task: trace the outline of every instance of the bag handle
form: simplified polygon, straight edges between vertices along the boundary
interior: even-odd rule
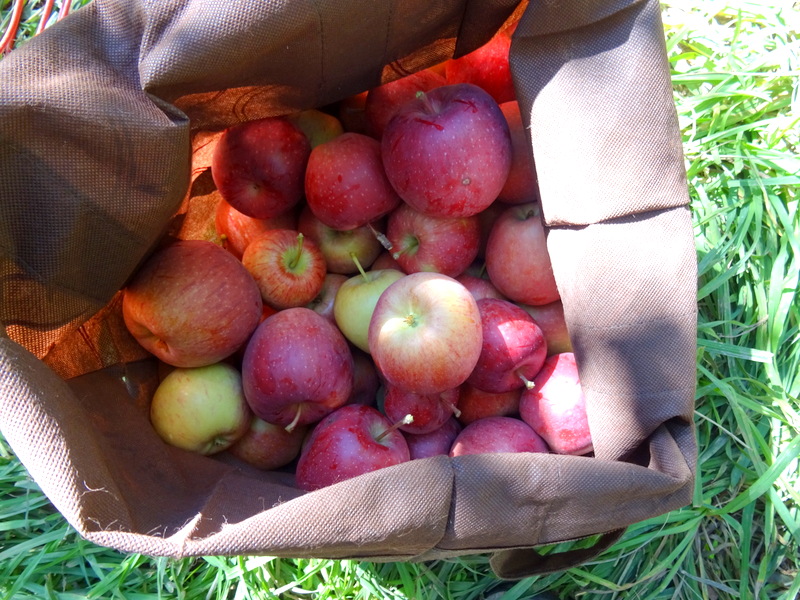
[[[490,560],[490,566],[497,577],[508,580],[517,580],[536,575],[543,575],[562,571],[579,565],[602,553],[620,539],[626,529],[622,528],[602,534],[594,545],[586,548],[574,549],[552,554],[543,555],[532,548],[505,550],[494,553]]]

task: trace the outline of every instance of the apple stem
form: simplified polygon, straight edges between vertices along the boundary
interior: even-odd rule
[[[392,251],[393,245],[386,235],[376,229],[371,222],[366,224],[367,226],[379,242],[384,249],[390,252]]]
[[[461,412],[457,407],[455,404],[450,404],[450,407],[455,417],[458,418],[461,416]]]
[[[521,371],[517,370],[516,373],[519,378],[524,382],[525,386],[528,390],[534,389],[535,385],[533,381],[529,380]]]
[[[350,252],[350,255],[363,279],[367,282],[369,282],[369,279],[358,258],[355,252]]]
[[[299,262],[301,257],[304,241],[304,237],[302,233],[298,233],[296,246],[295,246],[293,255],[289,264],[289,269],[294,269]]]
[[[386,436],[390,433],[405,425],[411,424],[414,420],[412,414],[407,414],[406,416],[389,427],[376,437],[374,441],[379,442]]]
[[[432,114],[436,112],[428,96],[425,92],[420,90],[416,92],[415,97],[422,102],[424,106],[428,111],[428,112]]]
[[[297,407],[296,413],[291,423],[287,425],[284,429],[289,433],[290,433],[296,428],[299,423],[300,418],[302,411],[302,405],[298,404]]]

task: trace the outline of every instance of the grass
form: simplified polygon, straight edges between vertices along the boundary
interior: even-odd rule
[[[51,506],[4,442],[0,442],[0,598],[148,598],[323,598],[431,598],[515,600],[547,592],[562,598],[623,599],[792,599],[800,597],[800,314],[797,290],[800,270],[800,219],[798,215],[800,103],[800,6],[791,2],[730,0],[698,2],[671,0],[662,6],[689,181],[699,269],[698,302],[699,307],[696,420],[700,452],[696,490],[690,506],[632,526],[618,543],[593,562],[562,573],[503,584],[492,577],[485,556],[420,564],[256,558],[155,559],[138,555],[123,555],[83,541]],[[37,28],[42,3],[31,3],[23,15],[24,38]],[[0,32],[4,31],[12,4],[1,0]]]

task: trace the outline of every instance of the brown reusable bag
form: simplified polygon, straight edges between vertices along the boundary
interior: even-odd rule
[[[691,501],[696,453],[692,420],[695,383],[696,262],[681,145],[657,0],[530,0],[444,0],[216,2],[200,0],[95,0],[0,60],[0,366],[0,429],[23,464],[64,517],[88,540],[123,551],[172,556],[263,554],[282,557],[355,558],[402,561],[491,552],[494,573],[508,579],[561,569],[586,560],[612,543],[626,526],[680,507]],[[529,120],[551,255],[586,393],[595,457],[529,454],[440,457],[403,464],[306,494],[294,487],[291,473],[255,471],[223,457],[203,457],[165,446],[149,426],[146,408],[156,368],[126,333],[119,319],[119,290],[164,234],[174,229],[192,180],[202,183],[202,165],[191,170],[193,133],[217,130],[240,121],[330,104],[395,77],[468,52],[520,16],[512,48],[512,68],[523,115]],[[602,534],[593,548],[540,557],[534,546]]]

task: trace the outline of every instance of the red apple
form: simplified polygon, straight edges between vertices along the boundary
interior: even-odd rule
[[[520,419],[502,416],[485,418],[473,422],[466,426],[458,435],[454,441],[449,454],[453,457],[473,454],[534,452],[545,453],[549,450],[544,440],[530,427]]]
[[[493,284],[509,299],[518,303],[533,305],[548,304],[559,299],[560,295],[553,275],[540,208],[536,202],[508,207],[497,220],[488,239],[486,253],[486,271]]]
[[[346,275],[334,273],[327,273],[324,278],[322,288],[315,298],[309,303],[306,306],[324,317],[335,325],[334,306],[335,299],[341,285],[349,278]]]
[[[249,427],[242,437],[228,449],[230,454],[242,461],[262,470],[274,470],[288,465],[299,456],[302,443],[308,431],[308,427],[296,427],[290,431],[283,427],[265,421],[255,416],[250,421]]]
[[[316,243],[322,253],[329,273],[336,273],[350,275],[358,272],[354,256],[365,269],[369,267],[383,250],[383,247],[372,229],[366,225],[348,230],[337,230],[326,225],[313,214],[307,205],[300,214],[297,225],[297,230]]]
[[[368,95],[368,90],[342,99],[338,104],[338,110],[337,115],[345,131],[369,135],[365,109],[366,100]]]
[[[509,57],[513,28],[508,28],[497,33],[486,43],[477,49],[463,56],[449,60],[445,64],[445,74],[448,84],[463,83],[472,83],[487,91],[495,100],[499,104],[517,99],[509,63]]]
[[[373,471],[402,463],[410,460],[409,448],[401,432],[391,429],[392,425],[387,418],[373,407],[354,404],[339,408],[316,425],[303,448],[296,468],[296,484],[301,490],[312,491]]]
[[[500,393],[522,388],[539,372],[545,360],[547,352],[546,342],[542,330],[528,313],[518,306],[506,300],[485,298],[476,302],[480,312],[482,328],[482,349],[478,362],[467,380],[469,384],[486,391]]]
[[[263,420],[289,428],[314,423],[347,402],[353,388],[353,359],[346,341],[337,328],[317,313],[305,307],[297,307],[279,311],[261,323],[252,336],[245,351],[242,363],[242,373],[245,396],[254,413]]]
[[[276,229],[295,229],[297,225],[297,217],[293,211],[289,211],[280,215],[265,219],[257,219],[240,212],[223,199],[219,201],[215,216],[215,229],[223,240],[223,246],[240,260],[245,249],[251,241],[265,231]]]
[[[455,439],[462,429],[462,427],[456,418],[452,416],[440,427],[429,433],[419,434],[403,433],[408,446],[411,460],[419,459],[442,455],[448,455],[453,443]]]
[[[242,123],[225,130],[216,145],[212,159],[211,171],[214,182],[223,198],[235,208],[246,215],[260,219],[273,217],[288,211],[302,199],[304,175],[311,148],[305,134],[285,117],[271,117]]]
[[[386,127],[381,143],[383,163],[389,180],[402,199],[420,212],[441,217],[464,217],[478,214],[493,202],[505,183],[511,164],[511,142],[507,123],[497,104],[485,91],[470,83],[438,87],[403,105]]]
[[[255,280],[265,303],[279,310],[292,307],[304,306],[312,302],[323,288],[326,272],[326,265],[321,252],[316,244],[294,230],[272,230],[263,233],[248,245],[242,258],[242,263]]]
[[[349,230],[366,225],[386,215],[399,205],[400,199],[388,181],[382,166],[380,143],[368,136],[349,132],[314,148],[309,158],[305,178],[305,190],[308,207],[319,220],[333,229]]]
[[[389,215],[386,228],[386,235],[392,246],[392,254],[406,274],[422,271],[438,272],[451,277],[457,277],[470,265],[477,256],[480,239],[480,230],[477,216],[465,217],[435,217],[421,213],[407,204],[403,203]]]
[[[354,378],[353,389],[347,404],[359,404],[371,406],[376,406],[377,402],[377,396],[380,385],[378,374],[370,355],[356,348],[351,348],[354,365]]]
[[[389,384],[386,389],[383,405],[383,411],[390,421],[395,422],[399,421],[409,414],[414,418],[410,423],[400,425],[399,429],[404,432],[418,434],[429,433],[439,428],[450,418],[459,412],[456,406],[459,395],[459,388],[454,388],[440,393],[428,394],[419,394],[405,390]]]
[[[455,278],[471,292],[476,301],[486,298],[506,299],[489,280],[465,272]]]
[[[552,451],[559,454],[582,455],[591,452],[593,448],[586,410],[586,406],[574,353],[562,353],[548,357],[541,371],[534,379],[534,388],[524,391],[520,400],[520,416],[527,423],[547,442]]]
[[[236,352],[247,340],[259,322],[262,311],[262,300],[256,283],[240,262],[228,252],[210,241],[187,240],[175,242],[155,253],[146,261],[123,291],[122,310],[124,321],[130,332],[144,348],[166,363],[180,367],[196,367],[219,362]]]
[[[151,424],[162,439],[173,446],[207,455],[214,454],[228,448],[244,435],[249,425],[251,414],[244,397],[240,373],[233,367],[225,363],[217,363],[201,367],[173,369],[161,382],[154,393],[150,408]]]
[[[415,98],[418,91],[427,92],[446,83],[444,76],[432,70],[425,69],[407,75],[369,90],[366,98],[364,110],[370,134],[377,139],[381,139],[385,127],[401,106]]]
[[[485,391],[466,383],[461,386],[457,406],[459,412],[458,421],[463,425],[488,417],[501,416],[518,416],[520,399],[523,390],[520,388],[505,392],[495,393]]]
[[[573,351],[570,335],[566,323],[563,307],[561,299],[551,303],[537,306],[533,306],[522,304],[519,305],[533,317],[544,333],[547,342],[548,354],[549,355]]]
[[[480,355],[482,344],[480,314],[475,300],[468,290],[454,279],[438,273],[421,272],[404,276],[389,286],[380,297],[374,309],[368,332],[369,349],[379,371],[388,383],[419,394],[439,393],[457,387],[465,381],[474,368]]]
[[[529,136],[525,129],[518,103],[517,101],[502,103],[500,107],[508,123],[511,136],[512,148],[512,162],[510,172],[505,184],[498,197],[499,201],[508,204],[521,204],[539,201],[538,184]]]
[[[393,269],[405,273],[397,261],[389,251],[382,251],[371,266],[371,270]]]

